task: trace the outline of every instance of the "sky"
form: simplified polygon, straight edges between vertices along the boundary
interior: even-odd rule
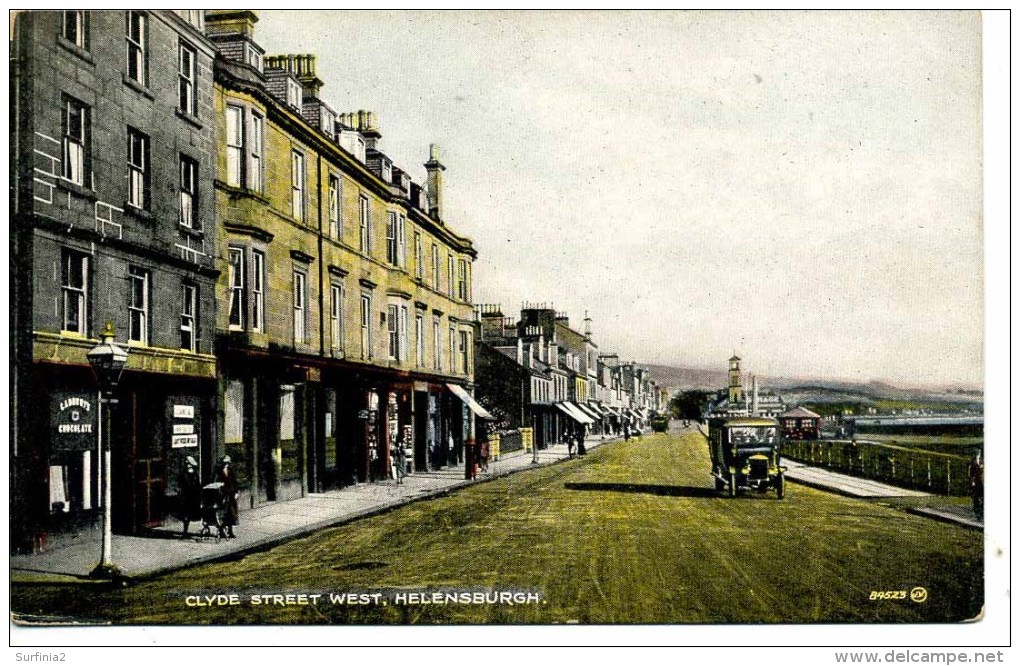
[[[444,217],[452,228],[472,238],[479,254],[473,270],[475,302],[500,304],[512,316],[524,302],[553,303],[579,330],[587,311],[599,350],[642,362],[724,369],[734,351],[744,359],[744,369],[760,375],[879,380],[902,385],[982,384],[984,357],[981,18],[977,12],[342,12],[287,12],[261,10],[255,38],[270,53],[316,53],[323,98],[337,111],[374,110],[383,136],[379,148],[421,183],[430,142],[439,145],[445,170]]]

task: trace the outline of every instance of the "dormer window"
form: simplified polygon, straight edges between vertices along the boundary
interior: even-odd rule
[[[288,105],[296,109],[300,109],[302,101],[302,92],[300,84],[296,81],[292,79],[287,79],[287,97],[286,101]]]
[[[336,119],[335,114],[324,107],[321,107],[320,118],[320,129],[328,136],[332,138],[335,133],[335,123]]]
[[[204,10],[191,9],[193,10],[174,10],[176,14],[199,30],[204,32]]]
[[[392,182],[392,163],[385,158],[381,160],[381,177],[384,181],[388,183]]]
[[[364,138],[356,131],[348,129],[341,129],[338,133],[337,139],[342,148],[346,150],[362,163],[365,163],[366,157],[366,146]]]
[[[252,67],[259,72],[263,72],[263,57],[254,46],[250,44],[246,44],[245,47],[246,54],[245,58],[248,65]]]

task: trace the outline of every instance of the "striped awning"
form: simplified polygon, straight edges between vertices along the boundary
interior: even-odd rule
[[[475,415],[481,418],[489,420],[495,420],[493,416],[483,407],[464,389],[460,386],[455,384],[447,383],[447,386],[453,394],[462,400]]]
[[[601,419],[601,415],[589,406],[583,403],[571,403],[576,407],[583,413],[590,417],[593,421]]]
[[[556,403],[556,407],[569,416],[578,423],[585,424],[593,423],[595,421],[579,410],[576,406],[569,402]]]

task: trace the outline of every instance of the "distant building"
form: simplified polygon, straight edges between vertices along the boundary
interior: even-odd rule
[[[621,362],[616,354],[601,353],[592,336],[591,319],[585,315],[583,332],[572,328],[568,316],[547,304],[524,304],[519,319],[505,316],[499,304],[476,305],[476,316],[479,322],[476,349],[477,396],[487,407],[510,416],[511,427],[529,427],[533,429],[535,443],[540,448],[563,441],[583,427],[591,434],[619,434],[625,424],[632,428],[647,428],[652,415],[665,409],[666,395],[651,378],[648,370],[632,362]]]
[[[800,406],[798,406],[779,415],[779,419],[786,439],[799,440],[812,440],[820,438],[822,416]]]
[[[728,376],[729,380],[727,388],[717,392],[716,398],[709,406],[708,417],[758,416],[775,418],[786,411],[786,406],[781,396],[772,391],[759,388],[757,377],[752,375],[750,391],[745,389],[740,363],[741,358],[735,355],[729,359]]]

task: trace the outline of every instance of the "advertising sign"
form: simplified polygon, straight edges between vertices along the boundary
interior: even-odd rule
[[[51,429],[54,450],[67,451],[84,451],[97,447],[99,406],[97,396],[93,394],[74,392],[55,392],[52,398],[50,414]]]
[[[174,435],[172,438],[172,448],[179,448],[198,447],[198,437],[195,433],[190,435]]]

